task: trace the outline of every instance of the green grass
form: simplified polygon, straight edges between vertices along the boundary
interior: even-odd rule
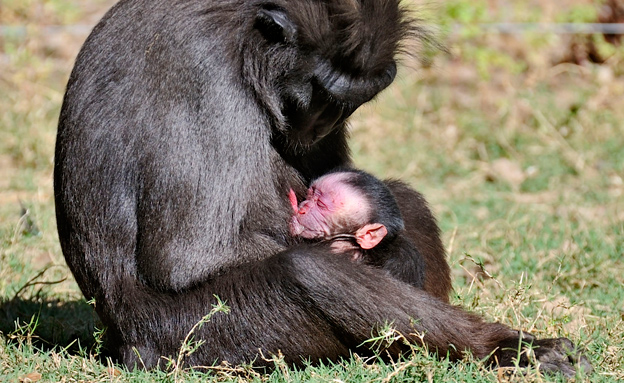
[[[565,336],[586,348],[596,373],[576,381],[605,382],[624,381],[624,161],[624,49],[609,46],[597,35],[591,40],[611,56],[603,65],[559,63],[579,37],[528,34],[513,36],[485,34],[473,25],[495,21],[544,22],[592,21],[597,7],[581,0],[566,0],[554,5],[514,0],[507,2],[510,8],[495,8],[494,2],[455,0],[444,2],[432,13],[445,32],[457,21],[467,28],[444,38],[450,54],[439,54],[428,68],[402,70],[397,81],[374,102],[361,109],[352,120],[352,147],[356,164],[380,176],[405,179],[427,196],[439,220],[452,268],[454,284],[453,301],[488,318],[547,337]],[[0,275],[0,381],[16,382],[32,373],[41,374],[41,381],[93,382],[200,381],[369,381],[498,382],[500,372],[487,369],[478,361],[455,363],[436,359],[417,347],[403,360],[387,363],[363,360],[355,356],[338,364],[290,370],[277,358],[275,372],[263,376],[244,367],[223,367],[208,374],[178,369],[149,372],[125,370],[98,360],[97,319],[80,293],[62,257],[56,234],[52,186],[53,149],[57,118],[65,83],[83,36],[43,33],[42,25],[95,22],[112,2],[104,0],[86,4],[77,0],[0,1],[0,24],[28,25],[28,36],[0,36]],[[560,376],[543,376],[531,371],[509,377],[512,382],[564,381]],[[405,59],[406,68],[419,66]]]

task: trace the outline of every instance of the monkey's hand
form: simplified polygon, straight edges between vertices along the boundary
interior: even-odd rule
[[[298,208],[298,203],[296,195],[293,189],[291,188],[289,191],[289,200],[293,209],[294,213],[298,213],[299,209]]]
[[[333,254],[349,254],[352,261],[358,261],[362,259],[362,252],[360,247],[354,245],[351,241],[338,239],[331,241],[330,246]]]

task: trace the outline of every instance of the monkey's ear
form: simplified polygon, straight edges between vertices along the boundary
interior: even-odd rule
[[[356,240],[359,245],[362,249],[371,249],[378,245],[383,239],[387,234],[387,229],[383,224],[377,223],[372,224],[368,224],[357,230],[355,234]]]
[[[268,9],[264,8],[258,11],[255,22],[255,26],[263,35],[269,41],[276,43],[291,43],[295,42],[297,30],[295,24],[290,19],[284,10],[277,8]]]

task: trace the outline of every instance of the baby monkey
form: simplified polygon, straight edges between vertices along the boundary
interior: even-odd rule
[[[419,288],[423,288],[425,267],[424,259],[405,233],[404,224],[398,205],[392,193],[383,181],[363,171],[351,169],[341,169],[329,173],[313,181],[307,193],[306,199],[299,204],[293,189],[288,194],[294,213],[291,222],[291,234],[310,240],[314,240],[329,244],[332,252],[349,255],[353,261],[360,262],[386,270],[396,278]]]

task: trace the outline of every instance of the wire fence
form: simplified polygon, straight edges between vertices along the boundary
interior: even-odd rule
[[[624,23],[494,23],[490,24],[482,24],[478,25],[486,32],[493,32],[505,34],[519,34],[529,32],[536,32],[558,34],[624,34]]]
[[[532,32],[555,34],[603,34],[620,35],[624,34],[624,23],[488,23],[475,25],[485,33],[514,34],[520,34]],[[0,36],[5,37],[26,37],[34,33],[41,34],[54,34],[65,33],[80,36],[87,35],[93,27],[89,25],[46,26],[34,28],[23,25],[0,25]],[[474,30],[474,25],[469,26],[458,24],[452,28],[452,31],[458,33],[468,28]]]
[[[21,25],[0,25],[0,36],[5,37],[26,37],[34,33],[41,34],[54,34],[65,33],[80,36],[89,34],[93,27],[93,25],[81,25],[46,26],[37,27]]]

